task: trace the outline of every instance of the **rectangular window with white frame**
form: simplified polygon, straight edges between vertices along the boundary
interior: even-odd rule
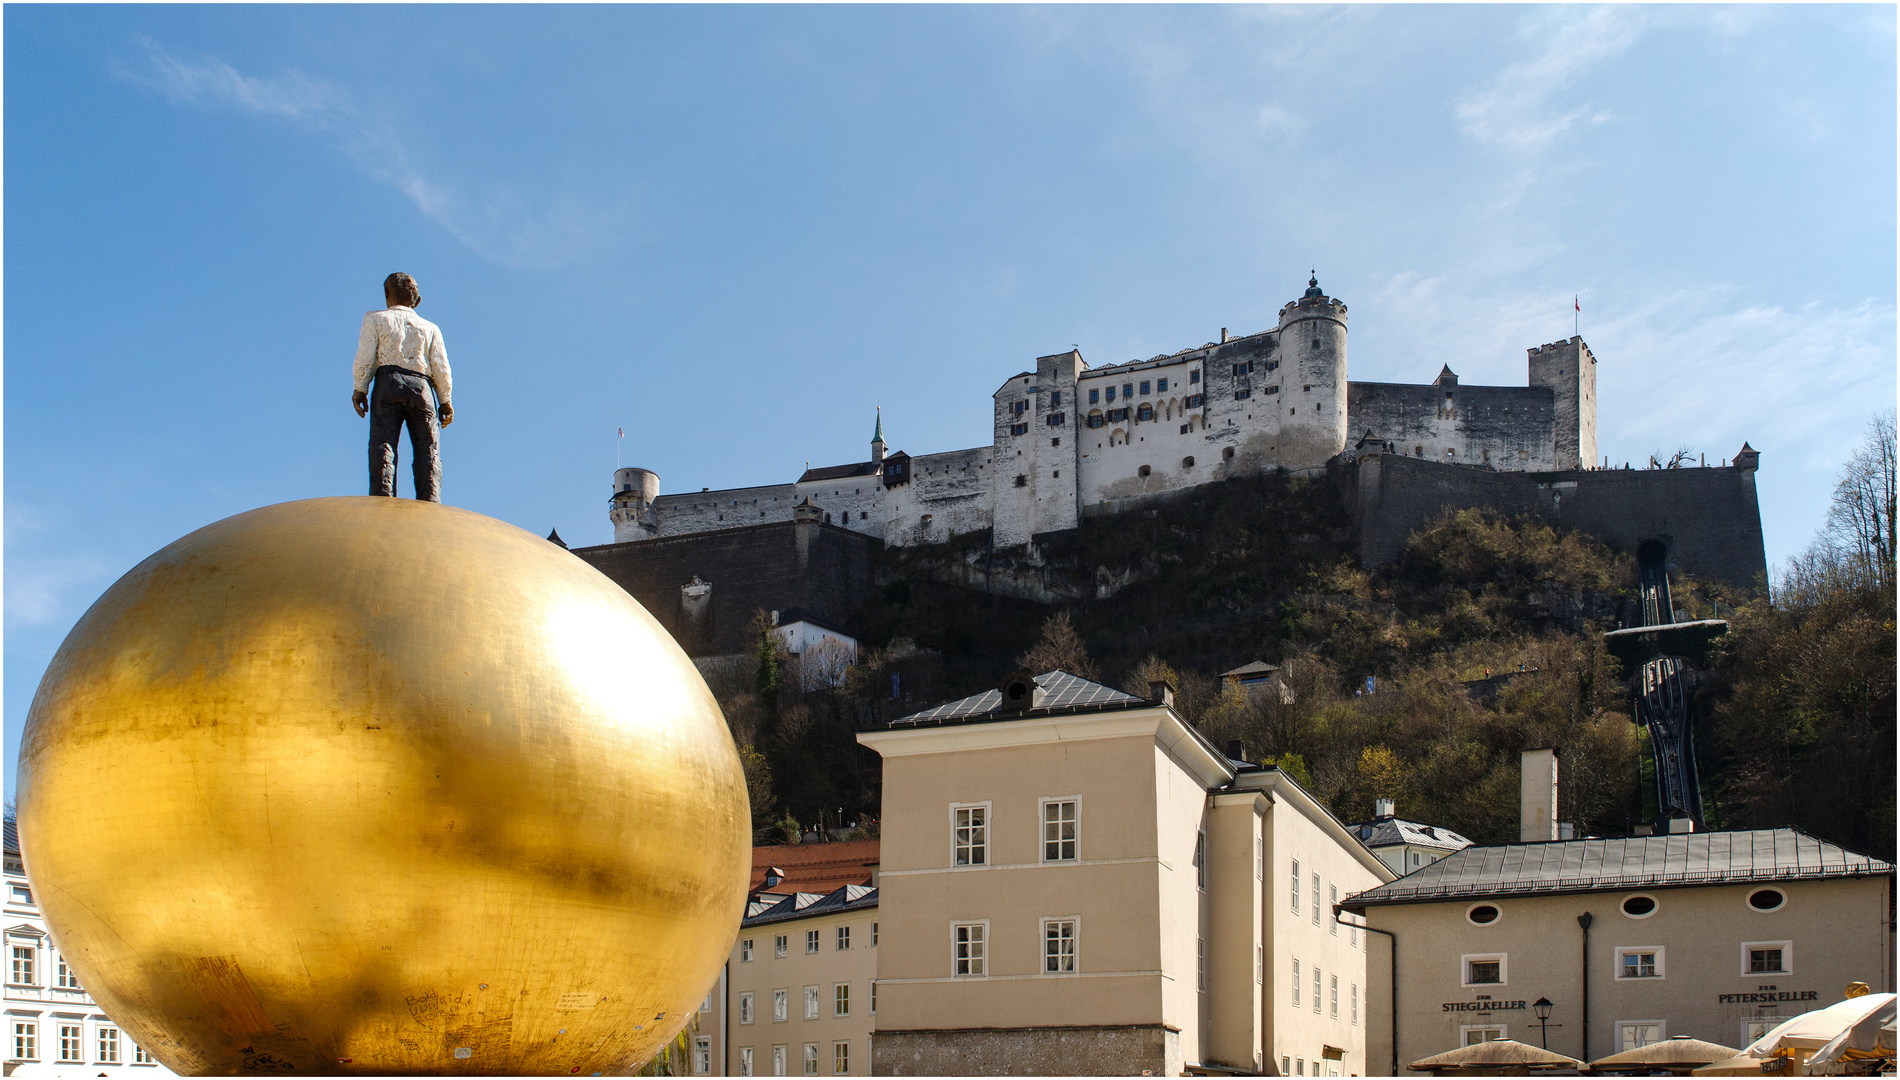
[[[1197,938],[1197,990],[1206,993],[1208,985],[1207,979],[1206,948],[1206,942],[1204,938]]]
[[[750,1077],[755,1075],[754,1047],[747,1046],[739,1048],[739,1075],[743,1077]]]
[[[1339,977],[1335,974],[1330,976],[1329,991],[1329,1017],[1336,1020],[1339,1016]]]
[[[59,1023],[58,1027],[59,1047],[59,1062],[83,1062],[83,1026],[78,1023]]]
[[[953,828],[953,866],[970,867],[987,865],[987,832],[990,807],[986,804],[953,805],[951,809]]]
[[[1508,984],[1508,955],[1495,954],[1466,954],[1461,957],[1461,985],[1466,986],[1499,986]]]
[[[1352,1025],[1357,1025],[1359,1021],[1359,995],[1357,983],[1352,983],[1350,989],[1350,1017]]]
[[[1336,911],[1339,898],[1338,885],[1330,885],[1329,890],[1329,911]],[[1338,928],[1338,918],[1336,916],[1328,920],[1329,931],[1333,936],[1337,936]]]
[[[118,1029],[102,1025],[96,1030],[97,1061],[102,1064],[118,1064],[120,1060],[120,1037]]]
[[[1615,979],[1619,981],[1634,980],[1661,979],[1665,977],[1665,949],[1661,946],[1636,946],[1632,947],[1618,947],[1614,950],[1615,962]]]
[[[699,1012],[704,1013],[711,1013],[713,1006],[713,996],[710,990],[703,1000]]]
[[[702,1075],[709,1075],[711,1071],[711,1038],[706,1036],[697,1036],[694,1041],[694,1050],[693,1065],[695,1074]]]
[[[833,1067],[832,1071],[834,1075],[850,1075],[850,1043],[846,1041],[838,1041],[833,1043]]]
[[[754,993],[749,991],[739,994],[739,1023],[744,1024],[750,1024],[754,1022]]]
[[[1779,975],[1792,974],[1794,970],[1792,942],[1788,941],[1742,942],[1740,957],[1740,972],[1743,976],[1760,975]]]
[[[788,935],[781,934],[775,936],[774,943],[774,958],[786,958],[788,954]]]
[[[37,985],[37,946],[14,944],[11,947],[11,965],[9,982],[15,985],[30,986]]]
[[[1489,1041],[1504,1040],[1507,1036],[1507,1028],[1503,1025],[1467,1025],[1460,1028],[1461,1044],[1465,1046],[1477,1045]]]
[[[13,1033],[13,1057],[18,1060],[31,1061],[38,1059],[37,1021],[15,1020],[12,1025]]]
[[[1631,1050],[1663,1041],[1666,1036],[1666,1021],[1659,1019],[1619,1021],[1614,1025],[1617,1039],[1616,1052]]]
[[[1741,1026],[1741,1036],[1739,1045],[1745,1047],[1760,1039],[1769,1031],[1791,1018],[1787,1016],[1778,1015],[1772,1016],[1759,1015],[1743,1019]]]
[[[1295,956],[1291,962],[1291,1004],[1295,1006],[1300,1005],[1302,984],[1300,960]]]
[[[809,1076],[817,1076],[819,1069],[819,1047],[817,1043],[804,1044],[803,1053],[803,1074]]]
[[[850,983],[839,983],[834,985],[834,1017],[849,1017],[851,1010]]]
[[[772,993],[773,997],[773,1013],[772,1018],[774,1022],[784,1022],[788,1020],[788,1000],[789,994],[788,989],[774,989]]]
[[[748,963],[752,962],[753,956],[753,939],[742,939],[740,943],[740,959],[742,963]]]
[[[953,975],[960,977],[983,977],[986,973],[988,921],[952,924],[953,964]]]
[[[878,983],[873,979],[870,984],[868,1010],[870,1014],[875,1015],[877,1011]]]
[[[1078,919],[1074,917],[1042,919],[1044,946],[1044,974],[1072,974],[1077,973]]]
[[[61,989],[77,991],[82,989],[75,973],[67,964],[62,955],[56,958],[56,975],[55,986]]]
[[[1319,925],[1321,920],[1321,878],[1318,873],[1314,873],[1311,878],[1312,888],[1312,925]]]
[[[1312,1009],[1315,1014],[1320,1014],[1322,1010],[1321,992],[1322,988],[1322,973],[1319,965],[1314,965],[1312,972]]]
[[[879,930],[879,924],[875,920],[871,925],[870,945],[875,948],[878,944]]]
[[[806,954],[818,954],[820,946],[820,931],[816,929],[811,929],[806,932],[805,949]]]
[[[156,1064],[156,1059],[144,1048],[138,1045],[134,1045],[133,1050],[133,1060],[134,1064],[145,1065],[151,1065]]]
[[[1300,865],[1298,859],[1293,859],[1291,865],[1291,911],[1295,914],[1299,913],[1302,880],[1300,870]]]
[[[1058,799],[1042,799],[1041,804],[1042,826],[1042,861],[1046,863],[1076,861],[1079,855],[1079,797],[1066,797]]]
[[[773,1046],[771,1051],[772,1075],[777,1076],[787,1075],[787,1046],[782,1044]]]
[[[1263,984],[1264,976],[1264,949],[1260,946],[1256,946],[1255,953],[1255,975],[1257,984]]]
[[[820,1006],[820,988],[814,985],[804,987],[803,999],[804,1003],[803,1015],[805,1020],[815,1020],[819,1018]]]
[[[1255,859],[1256,879],[1264,881],[1264,838],[1255,837]]]
[[[850,926],[837,926],[835,930],[835,950],[840,951],[851,949]]]

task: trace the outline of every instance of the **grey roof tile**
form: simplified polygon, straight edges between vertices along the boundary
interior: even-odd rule
[[[1472,842],[1458,834],[1442,827],[1431,826],[1395,818],[1381,818],[1373,821],[1353,824],[1348,827],[1368,848],[1377,848],[1402,844],[1446,850],[1457,850],[1470,846]]]
[[[826,895],[801,893],[786,897],[760,910],[753,910],[757,905],[749,905],[741,927],[749,927],[852,910],[870,908],[878,906],[877,889],[873,887],[846,885]]]
[[[1035,676],[1035,681],[1045,694],[1038,710],[1071,709],[1089,706],[1140,702],[1144,700],[1089,680],[1057,670]],[[1002,703],[1000,690],[989,691],[944,704],[892,721],[893,726],[962,720],[995,713]]]
[[[1348,898],[1343,906],[1356,910],[1384,904],[1427,902],[1472,897],[1627,890],[1631,888],[1730,884],[1892,874],[1894,865],[1838,846],[1791,828],[1466,847],[1397,880]]]

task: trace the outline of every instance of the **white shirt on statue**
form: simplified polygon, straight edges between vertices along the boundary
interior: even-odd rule
[[[427,376],[433,381],[439,403],[450,405],[451,377],[442,336],[437,325],[420,317],[409,306],[393,305],[387,309],[367,312],[364,319],[354,364],[354,389],[366,392],[377,368],[383,366],[395,366]]]

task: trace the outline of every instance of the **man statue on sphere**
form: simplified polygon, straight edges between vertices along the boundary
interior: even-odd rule
[[[364,317],[354,364],[353,406],[360,417],[370,416],[369,464],[370,496],[396,496],[397,443],[406,424],[411,442],[415,499],[440,502],[440,460],[438,444],[440,427],[452,424],[451,377],[441,333],[436,325],[418,316],[413,309],[420,304],[420,291],[410,274],[392,272],[383,283],[387,309],[368,312]]]

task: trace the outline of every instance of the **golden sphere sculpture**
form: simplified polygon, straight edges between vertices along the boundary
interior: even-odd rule
[[[471,512],[409,499],[352,497],[297,501],[247,512],[200,529],[151,556],[112,586],[79,621],[49,665],[26,721],[19,764],[20,836],[29,874],[54,939],[83,984],[130,1037],[179,1074],[628,1074],[680,1032],[716,979],[738,931],[749,872],[750,814],[742,768],[718,707],[690,660],[640,604],[578,557],[527,532]]]

